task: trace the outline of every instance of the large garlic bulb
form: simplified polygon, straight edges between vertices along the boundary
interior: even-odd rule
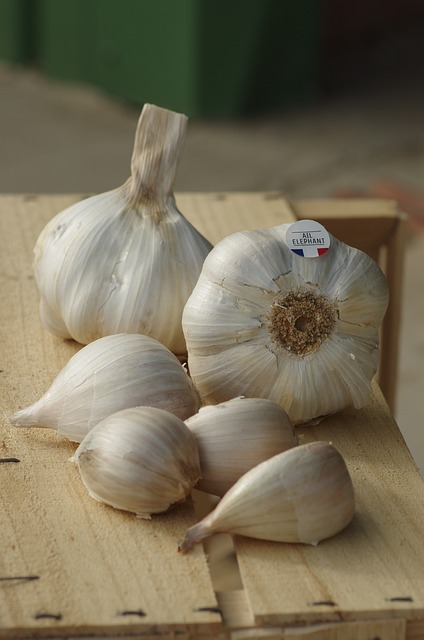
[[[186,305],[183,315],[183,326],[188,348],[188,361],[190,373],[204,401],[211,404],[218,403],[239,395],[267,398],[281,405],[295,424],[330,414],[350,405],[360,408],[368,401],[371,393],[371,380],[376,372],[379,360],[378,331],[388,305],[388,288],[385,276],[378,265],[366,254],[339,241],[328,233],[329,248],[310,258],[299,254],[307,251],[290,249],[285,237],[292,225],[283,224],[269,229],[234,233],[220,242],[207,257],[197,284]],[[306,221],[312,227],[318,223]]]
[[[177,209],[172,188],[186,128],[187,117],[152,105],[145,105],[138,122],[131,164],[131,177],[121,187],[83,200],[56,215],[41,232],[35,247],[34,272],[41,296],[40,311],[43,323],[53,334],[86,344],[102,336],[117,333],[141,333],[157,339],[177,355],[184,355],[186,350],[181,321],[183,307],[195,284],[205,257],[212,245],[196,231]]]
[[[77,449],[73,457],[78,467],[84,484],[92,497],[115,508],[136,513],[139,517],[150,518],[151,514],[164,512],[172,505],[185,499],[200,476],[199,460],[196,442],[190,431],[180,419],[166,411],[150,407],[139,407],[120,411],[104,419],[88,433]]]
[[[198,412],[184,421],[195,437],[199,452],[202,476],[195,488],[221,497],[247,471],[261,462],[297,444],[297,440],[286,412],[278,405],[266,399],[239,397],[220,404],[202,407]]]
[[[73,441],[80,442],[89,431],[100,421],[119,410],[140,405],[147,405],[171,412],[183,420],[197,412],[200,405],[198,393],[186,371],[176,356],[163,345],[152,338],[138,334],[117,334],[100,338],[85,346],[72,357],[59,373],[43,396],[35,403],[14,413],[8,420],[16,427],[45,427],[57,430],[59,434]]]
[[[342,455],[329,442],[317,441],[289,449],[262,462],[242,476],[228,491],[213,510],[198,523],[189,529],[179,547],[179,551],[186,552],[195,544],[215,533],[222,532],[278,542],[315,544],[342,531],[352,520],[355,509],[354,489],[350,475]]]

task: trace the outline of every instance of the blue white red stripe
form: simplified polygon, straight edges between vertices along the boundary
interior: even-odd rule
[[[292,248],[293,253],[303,257],[317,257],[322,255],[328,251],[328,247],[323,248],[319,248],[315,246],[306,246],[301,249],[294,249]]]

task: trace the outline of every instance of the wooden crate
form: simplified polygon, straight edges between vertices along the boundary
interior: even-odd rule
[[[212,542],[183,556],[177,553],[177,542],[197,517],[192,500],[148,522],[97,503],[86,494],[75,467],[67,461],[76,447],[47,429],[11,429],[6,415],[38,399],[79,345],[53,337],[39,324],[38,297],[32,273],[32,250],[39,233],[49,218],[81,196],[1,196],[0,201],[1,282],[0,331],[1,406],[0,457],[20,460],[0,464],[0,638],[152,638],[245,640],[249,638],[335,640],[398,640],[424,637],[424,556],[422,537],[424,522],[424,485],[377,383],[370,404],[362,410],[346,410],[314,427],[296,429],[303,442],[319,439],[331,441],[344,456],[353,479],[358,505],[353,521],[343,533],[316,546],[271,543],[239,537],[216,537],[230,553],[231,579],[224,581],[218,565],[225,566]],[[303,216],[322,220],[327,211],[344,211],[344,203],[288,203],[280,194],[224,194],[177,194],[178,207],[213,242],[238,229],[266,227]],[[376,209],[360,201],[347,204],[351,217],[358,216],[356,230],[365,223],[364,211]],[[398,216],[392,203],[380,202],[377,208],[384,219]]]

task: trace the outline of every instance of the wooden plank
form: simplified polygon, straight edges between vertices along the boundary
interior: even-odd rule
[[[280,627],[269,628],[237,630],[231,636],[231,640],[405,640],[405,620],[379,620],[373,621],[321,624],[298,627],[278,628]]]
[[[300,219],[311,218],[321,221],[331,233],[341,240],[364,250],[374,249],[388,241],[399,219],[400,214],[398,206],[394,201],[379,199],[314,199],[304,200],[300,199],[290,203],[296,217]]]
[[[297,428],[301,441],[324,440],[332,442],[344,456],[353,479],[357,503],[354,519],[347,529],[339,535],[316,546],[270,544],[237,536],[235,543],[241,575],[256,625],[283,625],[385,618],[424,619],[424,553],[422,542],[424,519],[424,499],[423,482],[379,389],[375,385],[373,401],[363,410],[346,410],[321,422],[318,426]]]
[[[404,620],[390,620],[383,620],[327,624],[315,625],[307,627],[299,628],[286,629],[283,636],[284,640],[356,640],[360,639],[387,640],[404,640],[406,631],[406,625]]]
[[[422,640],[424,637],[424,620],[411,621],[411,620],[407,622],[406,631],[406,640]]]
[[[400,332],[402,319],[403,301],[403,287],[406,223],[406,216],[400,213],[395,228],[387,240],[384,271],[389,285],[390,299],[386,315],[383,322],[381,336],[381,350],[382,356],[378,376],[379,384],[392,413],[396,413],[396,396],[398,373],[398,366],[400,343]]]
[[[42,328],[38,315],[38,297],[32,273],[33,247],[41,229],[54,214],[80,199],[80,195],[2,196],[0,200],[0,289],[2,300],[0,307],[1,405],[0,457],[17,457],[20,462],[0,464],[0,543],[2,550],[0,565],[0,583],[0,637],[12,638],[32,634],[42,637],[92,634],[96,638],[129,633],[182,635],[202,630],[202,634],[217,634],[222,624],[205,556],[200,545],[193,554],[182,556],[177,553],[177,541],[194,521],[194,513],[190,502],[165,515],[147,522],[96,503],[85,493],[75,467],[67,461],[76,447],[52,432],[42,429],[20,430],[9,427],[7,415],[39,398],[66,362],[81,346],[55,338]],[[265,194],[248,195],[244,194],[187,194],[178,199],[180,209],[214,242],[236,229],[273,225],[291,218],[283,199]]]
[[[217,592],[217,598],[224,622],[228,628],[234,629],[241,628],[253,628],[255,625],[254,619],[249,604],[246,593],[244,589],[233,589],[233,590]]]
[[[190,222],[214,244],[225,236],[240,230],[266,228],[280,224],[295,221],[295,216],[289,203],[281,194],[269,192],[221,193],[185,193],[176,194],[177,205]]]
[[[237,539],[236,544],[245,589],[215,595],[202,547],[183,557],[176,554],[176,541],[195,518],[190,502],[148,523],[97,504],[86,495],[72,465],[67,462],[74,446],[46,430],[11,430],[6,415],[38,398],[79,345],[57,339],[42,329],[38,316],[38,297],[31,271],[33,243],[49,218],[82,196],[0,196],[0,296],[1,408],[0,457],[17,457],[21,462],[0,465],[0,541],[3,551],[0,557],[0,577],[33,577],[38,579],[0,581],[0,637],[97,637],[138,634],[143,636],[235,638],[234,634],[253,633],[266,637],[285,632],[287,626],[346,621],[364,622],[370,618],[405,620],[413,638],[423,629],[423,560],[419,542],[423,513],[422,482],[377,386],[373,403],[361,412],[346,411],[305,432],[304,439],[331,439],[344,453],[353,474],[359,507],[353,523],[341,536],[311,548]],[[214,243],[226,235],[240,229],[268,227],[295,219],[292,208],[280,194],[259,193],[209,194],[177,194],[177,204],[189,220]],[[332,598],[336,605],[311,605]],[[388,602],[393,596],[408,599]]]

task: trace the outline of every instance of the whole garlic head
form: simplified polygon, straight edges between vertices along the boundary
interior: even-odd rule
[[[72,459],[76,462],[84,484],[92,497],[115,508],[132,512],[143,518],[150,518],[151,514],[164,512],[172,505],[185,499],[200,476],[199,458],[195,440],[188,428],[179,418],[163,410],[150,407],[139,407],[120,411],[106,418],[90,431],[78,447]]]
[[[184,138],[187,120],[186,116],[151,105],[145,105],[138,122],[131,164],[131,177],[119,188],[82,200],[56,215],[41,232],[35,247],[34,273],[41,297],[40,312],[43,323],[55,335],[85,344],[106,335],[118,333],[141,333],[157,339],[177,355],[185,355],[186,349],[181,323],[183,307],[195,284],[205,257],[213,246],[184,218],[177,208],[172,190],[178,161]]]
[[[59,434],[73,441],[80,442],[84,437],[99,421],[120,410],[141,405],[147,405],[169,411],[184,420],[198,411],[200,404],[199,396],[192,381],[176,356],[163,345],[152,338],[139,334],[117,334],[100,338],[85,346],[72,357],[59,373],[43,396],[33,404],[18,411],[8,418],[16,427],[45,427],[57,430]]]
[[[222,402],[239,395],[267,398],[281,405],[294,424],[306,422],[338,411],[352,404],[357,408],[364,406],[371,394],[371,380],[376,372],[379,360],[379,342],[378,331],[388,305],[388,288],[385,276],[377,263],[364,253],[341,242],[329,234],[331,246],[324,254],[314,258],[306,258],[296,254],[286,244],[286,234],[291,225],[284,224],[270,229],[237,232],[218,243],[206,259],[200,277],[184,309],[183,326],[187,344],[189,370],[203,401],[212,404]]]

